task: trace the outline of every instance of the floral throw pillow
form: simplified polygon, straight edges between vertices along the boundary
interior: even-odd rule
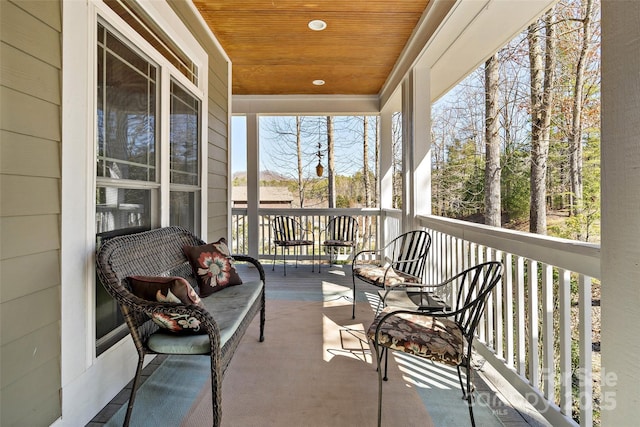
[[[201,297],[205,297],[228,286],[238,285],[242,284],[242,281],[233,265],[233,260],[231,256],[225,239],[221,238],[216,242],[199,246],[184,246],[183,251],[190,263],[198,281]]]
[[[181,277],[130,276],[128,280],[133,294],[141,298],[149,301],[181,303],[202,306],[200,298],[187,280]],[[156,313],[150,318],[159,326],[171,332],[177,333],[194,334],[201,334],[206,333],[205,329],[200,327],[200,322],[195,318],[186,314],[170,313]]]

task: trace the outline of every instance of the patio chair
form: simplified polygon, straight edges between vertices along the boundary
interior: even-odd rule
[[[472,426],[475,426],[473,411],[473,392],[471,378],[472,374],[471,361],[474,335],[490,294],[501,278],[502,262],[490,261],[474,266],[434,287],[455,287],[455,303],[450,311],[428,312],[417,310],[398,309],[390,306],[385,308],[378,314],[369,328],[367,335],[373,342],[377,360],[378,378],[378,426],[381,426],[382,396],[382,385],[383,377],[381,366],[382,351],[397,350],[437,362],[456,367],[463,397],[467,402]],[[466,383],[462,378],[461,367],[466,370]],[[386,366],[383,380],[387,379]]]
[[[329,220],[324,231],[324,239],[322,243],[323,248],[329,259],[329,266],[333,265],[333,257],[346,250],[353,252],[357,246],[358,226],[357,218],[350,216],[335,216]],[[319,262],[319,273],[320,271],[321,262]]]
[[[431,237],[426,231],[414,230],[400,235],[379,250],[364,250],[357,253],[354,257],[352,263],[353,299],[353,318],[355,318],[356,294],[356,278],[365,282],[378,287],[388,289],[407,284],[419,284],[422,280],[427,256],[431,243]]]
[[[313,230],[308,230],[302,227],[301,223],[293,217],[285,216],[275,216],[272,221],[272,225],[274,236],[273,242],[276,246],[274,253],[273,260],[272,271],[274,270],[278,247],[282,248],[281,249],[284,268],[284,276],[286,276],[286,261],[284,252],[286,248],[288,255],[290,247],[294,249],[296,260],[296,269],[298,263],[299,247],[312,246],[312,271],[314,271],[315,265],[315,256],[314,252],[315,238]],[[311,234],[311,240],[306,239],[310,232]]]

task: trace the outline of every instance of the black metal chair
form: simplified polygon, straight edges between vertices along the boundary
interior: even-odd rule
[[[416,230],[401,234],[379,250],[364,250],[357,253],[354,257],[352,263],[353,303],[353,318],[355,318],[356,294],[356,278],[380,288],[391,288],[408,284],[419,284],[423,279],[423,275],[426,263],[426,259],[431,243],[431,237],[426,231]]]
[[[299,247],[312,246],[312,271],[314,271],[315,265],[315,253],[314,255],[315,237],[314,232],[303,227],[299,221],[292,217],[286,216],[275,216],[272,221],[272,225],[274,236],[273,242],[276,246],[273,258],[272,272],[275,268],[275,264],[277,253],[277,248],[281,247],[282,256],[284,267],[284,274],[286,277],[286,261],[284,252],[286,248],[288,255],[290,247],[294,249],[296,260],[296,269],[298,263]],[[308,239],[309,234],[311,234],[311,240]]]
[[[378,314],[369,328],[367,335],[373,342],[376,355],[379,387],[378,400],[378,426],[381,426],[382,402],[382,386],[383,376],[381,368],[382,351],[394,350],[400,351],[456,367],[463,396],[467,402],[472,426],[475,426],[473,411],[473,392],[471,379],[472,371],[471,365],[472,345],[476,329],[490,294],[501,278],[502,262],[492,261],[473,266],[442,283],[431,287],[445,287],[450,286],[455,288],[455,302],[451,311],[428,312],[417,310],[398,309],[390,306],[385,308]],[[466,369],[466,385],[462,378],[461,367]],[[384,380],[387,380],[385,367]]]
[[[358,226],[357,218],[350,216],[335,216],[329,220],[324,231],[324,239],[322,243],[323,248],[329,259],[329,266],[333,265],[333,257],[339,253],[347,250],[354,252],[357,246]],[[319,264],[319,273],[320,271],[321,261]]]

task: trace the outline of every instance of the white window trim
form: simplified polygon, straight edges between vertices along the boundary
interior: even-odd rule
[[[118,392],[133,376],[137,357],[132,341],[128,336],[96,358],[95,353],[95,196],[96,181],[95,166],[96,144],[95,125],[97,29],[98,15],[135,44],[148,47],[147,42],[128,28],[101,0],[63,1],[62,137],[61,254],[61,362],[62,416],[54,425],[75,425],[86,422]],[[206,236],[207,177],[208,55],[167,3],[149,0],[139,0],[140,4],[153,20],[171,36],[197,66],[199,75],[197,88],[168,61],[162,65],[172,70],[171,75],[201,99],[200,204],[200,234]],[[161,210],[162,225],[167,225],[169,216],[167,198]],[[169,189],[167,172],[165,188]]]

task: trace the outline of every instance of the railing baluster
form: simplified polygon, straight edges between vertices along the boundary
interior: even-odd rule
[[[505,254],[505,259],[503,279],[504,287],[505,326],[506,350],[506,363],[509,368],[514,368],[514,334],[513,301],[513,258],[511,253]]]
[[[516,299],[517,333],[517,368],[518,372],[523,378],[527,377],[525,356],[526,358],[525,340],[526,336],[525,319],[525,310],[524,295],[525,291],[524,286],[524,259],[521,257],[517,257],[516,262]]]
[[[503,297],[503,281],[500,281],[495,288],[495,294],[491,296],[494,299],[495,315],[494,323],[495,327],[494,336],[495,338],[494,349],[499,358],[504,358],[503,347],[504,343],[503,336],[504,331],[503,328],[503,303],[502,305]],[[502,251],[497,250],[495,254],[495,260],[499,261],[503,261],[503,256]]]
[[[452,242],[453,238],[449,235],[445,235],[445,241],[444,254],[446,265],[444,272],[444,277],[453,277],[452,270],[452,258],[451,254],[452,248]]]
[[[479,322],[480,327],[479,328],[479,339],[487,344],[488,341],[486,337],[486,315],[488,307],[481,315]],[[482,264],[485,260],[485,247],[481,245],[478,245],[477,254],[477,264]]]
[[[579,317],[578,322],[580,343],[589,343],[589,345],[580,345],[580,367],[579,371],[580,387],[579,399],[580,405],[580,425],[585,426],[592,426],[593,401],[592,390],[593,392],[592,375],[592,347],[590,344],[592,341],[592,323],[591,325],[592,297],[591,292],[592,278],[580,274],[578,286],[578,307]]]
[[[571,417],[572,411],[572,384],[571,353],[571,345],[572,341],[570,321],[571,317],[571,297],[570,290],[571,272],[560,268],[558,289],[559,297],[559,325],[558,329],[559,337],[559,353],[560,389],[559,404],[561,413]]]
[[[542,290],[543,330],[542,344],[543,346],[543,382],[542,384],[544,395],[547,399],[554,400],[555,384],[554,353],[553,312],[553,270],[551,266],[544,264],[542,267]]]
[[[490,349],[495,349],[494,324],[494,305],[495,292],[489,295],[485,312],[486,316],[486,341]],[[495,259],[495,255],[492,249],[486,247],[486,261],[492,261]]]
[[[446,243],[447,233],[440,233],[438,241],[439,245],[438,252],[441,262],[439,262],[438,275],[439,275],[438,280],[441,282],[447,279],[446,262],[444,262],[446,255]]]
[[[528,278],[528,288],[529,340],[529,350],[528,354],[529,370],[529,379],[532,386],[539,389],[540,374],[539,367],[539,341],[538,288],[538,261],[529,260],[527,272]]]

